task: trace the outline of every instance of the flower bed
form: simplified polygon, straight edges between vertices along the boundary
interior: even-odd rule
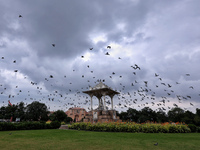
[[[133,122],[108,122],[104,123],[93,123],[95,124],[89,123],[74,123],[71,125],[69,125],[69,129],[83,130],[92,131],[96,131],[115,132],[129,132],[136,133],[140,132],[145,133],[187,133],[191,132],[190,128],[185,124],[181,123],[165,123],[159,124],[161,123],[155,123],[151,122],[140,124]]]

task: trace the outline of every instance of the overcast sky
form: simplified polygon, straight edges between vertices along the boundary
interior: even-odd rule
[[[199,26],[200,22],[200,0],[175,0],[171,1],[147,0],[62,0],[58,1],[52,0],[0,0],[0,93],[0,106],[7,106],[9,99],[14,105],[22,101],[28,105],[33,101],[38,101],[46,104],[50,110],[54,110],[61,109],[65,111],[74,106],[83,107],[88,111],[90,106],[89,96],[81,92],[87,90],[89,86],[93,87],[98,84],[97,80],[105,81],[104,83],[113,89],[121,93],[114,97],[114,106],[117,111],[124,111],[129,107],[139,110],[145,107],[149,107],[155,110],[169,110],[177,105],[183,109],[195,112],[196,108],[200,108],[200,30]],[[94,98],[94,108],[96,108],[98,103],[96,98]],[[110,99],[106,96],[107,106],[110,107],[109,103]]]

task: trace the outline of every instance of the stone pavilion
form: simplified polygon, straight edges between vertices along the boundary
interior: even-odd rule
[[[91,106],[91,110],[86,115],[83,120],[85,122],[99,122],[114,121],[118,121],[119,119],[119,118],[116,114],[116,110],[113,109],[113,97],[117,94],[119,94],[119,92],[113,90],[109,87],[103,83],[101,82],[99,82],[96,86],[92,87],[87,91],[83,91],[83,93],[85,93],[89,95],[90,97]],[[111,110],[108,109],[108,107],[106,107],[105,96],[109,96],[111,100]],[[93,99],[92,99],[94,96],[97,97],[99,104],[97,108],[95,109],[93,109]]]

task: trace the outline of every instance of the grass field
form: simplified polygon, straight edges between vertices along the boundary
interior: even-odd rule
[[[69,150],[103,150],[101,149],[110,150],[133,150],[138,150],[142,149],[143,150],[147,149],[150,150],[154,149],[163,150],[200,150],[200,133],[183,133],[179,134],[179,133],[174,134],[166,133],[168,134],[160,133],[123,133],[101,132],[80,131],[72,130],[65,130],[53,129],[51,130],[34,130],[12,131],[4,131],[0,132],[0,150],[21,150],[25,149],[32,150],[46,150],[50,149],[54,150],[58,149]],[[154,143],[158,143],[158,146],[154,146]]]

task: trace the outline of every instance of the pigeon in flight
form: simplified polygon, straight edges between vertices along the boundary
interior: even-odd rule
[[[159,76],[159,75],[155,73],[155,77]]]
[[[104,55],[110,55],[108,52]]]
[[[52,44],[53,47],[55,47],[55,44]]]

